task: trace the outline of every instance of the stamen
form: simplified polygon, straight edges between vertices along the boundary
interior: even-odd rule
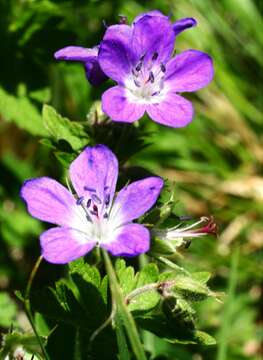
[[[133,68],[132,70],[132,74],[134,77],[138,77],[139,75]]]
[[[84,186],[84,188],[82,188],[86,191],[95,192],[97,191],[93,188],[87,187],[89,186]]]
[[[95,194],[92,194],[91,196],[93,201],[97,203],[97,204],[101,204],[102,202],[100,198]]]
[[[150,96],[155,96],[160,94],[160,91],[157,91],[151,94],[153,95]]]
[[[166,67],[162,62],[160,66],[162,72],[165,73],[166,71]]]
[[[109,188],[109,186],[104,186],[104,191],[108,190]]]
[[[156,52],[155,51],[152,57],[152,60],[155,61],[158,57],[158,53]]]
[[[138,73],[141,69],[143,64],[143,63],[141,60],[136,66],[135,69]]]
[[[91,204],[91,201],[93,200],[89,199],[88,200],[86,205],[88,209],[89,208]]]
[[[108,206],[110,202],[110,194],[106,194],[105,199],[105,205]]]
[[[92,220],[89,215],[90,214],[86,214],[86,219],[91,222],[92,222]]]
[[[84,196],[79,197],[76,201],[76,204],[79,205],[81,205],[84,199]]]
[[[139,80],[138,82],[135,78],[134,81],[134,83],[138,88],[141,87],[140,82],[139,84]]]
[[[93,208],[94,209],[90,211],[91,214],[97,217],[98,217],[98,209],[96,205],[94,203]]]
[[[182,221],[186,221],[193,220],[193,216],[189,215],[185,215],[181,216],[178,216],[179,220]]]
[[[152,71],[150,71],[148,81],[151,81],[149,82],[154,83],[155,77],[154,79],[154,75]]]
[[[107,219],[109,216],[107,213],[104,213],[103,218]]]
[[[145,57],[145,54],[144,54],[140,57],[140,61],[143,61]]]

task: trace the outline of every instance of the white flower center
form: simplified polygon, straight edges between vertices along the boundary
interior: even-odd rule
[[[73,227],[86,234],[86,236],[89,240],[96,241],[98,244],[104,242],[104,243],[110,241],[114,233],[120,224],[119,217],[111,213],[111,200],[107,194],[103,200],[99,198],[95,192],[87,199],[81,197],[76,200],[77,207],[75,209],[72,220],[72,227]]]
[[[166,70],[164,63],[159,64],[155,63],[158,58],[158,53],[155,52],[150,60],[144,62],[144,56],[142,56],[136,66],[132,70],[131,75],[130,73],[125,82],[126,93],[128,98],[131,102],[136,102],[141,104],[158,103],[163,100],[164,92],[164,74]]]

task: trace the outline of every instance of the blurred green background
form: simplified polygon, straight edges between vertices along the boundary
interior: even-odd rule
[[[212,214],[219,224],[220,234],[219,239],[209,238],[195,239],[182,263],[191,270],[210,271],[214,274],[209,286],[214,290],[227,292],[224,303],[220,304],[213,299],[202,303],[198,311],[200,327],[214,335],[219,346],[207,347],[175,345],[163,348],[163,343],[156,340],[156,353],[170,359],[195,360],[209,359],[224,360],[245,359],[258,360],[262,358],[263,318],[260,310],[263,304],[262,296],[263,262],[263,179],[262,175],[263,155],[263,120],[261,109],[263,102],[262,73],[263,53],[263,22],[261,14],[263,2],[259,0],[154,0],[150,1],[114,0],[70,0],[23,0],[0,0],[0,45],[1,49],[0,66],[0,228],[0,326],[4,332],[10,325],[10,321],[22,327],[27,326],[23,312],[14,295],[14,289],[23,289],[33,262],[39,254],[38,236],[43,225],[28,216],[19,197],[19,190],[23,181],[28,178],[45,174],[57,178],[64,172],[50,149],[41,143],[41,138],[47,134],[41,119],[41,110],[43,103],[50,103],[62,114],[74,120],[85,120],[93,101],[99,99],[103,89],[94,89],[87,83],[82,65],[54,62],[53,53],[60,48],[69,45],[79,45],[89,47],[96,45],[104,32],[103,19],[108,24],[117,23],[119,14],[126,15],[130,21],[138,14],[146,10],[157,9],[171,15],[173,20],[183,17],[195,17],[199,23],[197,27],[186,31],[177,38],[177,51],[193,48],[208,52],[215,60],[215,79],[208,87],[188,97],[195,103],[196,115],[194,121],[185,129],[171,129],[160,126],[146,119],[142,119],[142,125],[151,135],[147,140],[150,145],[131,159],[130,163],[144,167],[174,182],[178,204],[178,214],[189,214],[199,216]],[[48,284],[61,275],[61,268],[45,264],[39,280]]]

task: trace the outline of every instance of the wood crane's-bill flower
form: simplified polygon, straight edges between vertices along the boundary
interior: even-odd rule
[[[182,19],[174,24],[170,21],[169,17],[165,16],[158,11],[155,11],[138,16],[130,26],[125,24],[115,25],[108,27],[99,48],[98,59],[102,71],[118,85],[107,90],[102,97],[102,107],[104,112],[114,121],[131,123],[141,118],[145,112],[155,121],[164,125],[172,127],[184,127],[193,119],[193,107],[190,101],[181,96],[181,92],[192,92],[200,89],[207,85],[213,78],[213,65],[210,56],[198,50],[187,50],[172,58],[176,37],[180,32],[196,24],[195,20],[190,18]]]
[[[87,147],[71,164],[69,171],[71,182],[77,194],[73,194],[66,188],[56,181],[47,177],[43,177],[27,180],[21,190],[21,195],[27,205],[28,210],[31,215],[43,221],[58,225],[40,234],[40,240],[43,257],[49,262],[60,264],[67,263],[84,255],[97,246],[105,249],[115,256],[135,256],[148,251],[150,242],[150,234],[148,229],[140,224],[132,222],[142,215],[152,207],[156,201],[163,186],[163,180],[158,177],[150,177],[131,183],[120,190],[115,197],[115,191],[118,173],[118,161],[110,149],[103,145],[97,145],[93,147]]]

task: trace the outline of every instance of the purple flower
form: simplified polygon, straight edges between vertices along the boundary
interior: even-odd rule
[[[74,46],[68,46],[57,51],[54,55],[57,60],[75,61],[83,63],[85,68],[86,76],[89,81],[92,85],[97,86],[104,82],[107,78],[107,77],[102,70],[99,64],[98,59],[98,54],[99,46],[90,49],[82,47]]]
[[[145,252],[149,249],[150,237],[149,230],[142,225],[131,222],[142,215],[154,205],[163,186],[163,180],[158,177],[150,177],[132,183],[120,190],[115,198],[115,191],[118,173],[118,162],[114,154],[105,145],[98,145],[93,147],[87,147],[72,163],[69,170],[70,178],[76,192],[76,196],[56,181],[47,177],[32,179],[25,182],[20,193],[27,205],[29,213],[34,217],[47,222],[58,225],[42,233],[40,240],[43,258],[52,263],[66,263],[86,254],[97,245],[109,251],[114,256],[135,256]]]
[[[145,112],[156,122],[173,127],[182,127],[188,124],[193,118],[193,104],[177,93],[195,91],[204,87],[213,79],[213,67],[211,58],[205,53],[195,50],[187,50],[172,58],[176,35],[188,28],[196,25],[196,21],[191,18],[182,19],[172,24],[169,19],[158,11],[154,11],[149,13],[138,16],[130,27],[124,24],[109,26],[100,45],[98,58],[100,66],[107,76],[116,81],[118,85],[107,90],[102,97],[102,107],[104,112],[115,121],[126,122],[134,122],[143,116]]]

